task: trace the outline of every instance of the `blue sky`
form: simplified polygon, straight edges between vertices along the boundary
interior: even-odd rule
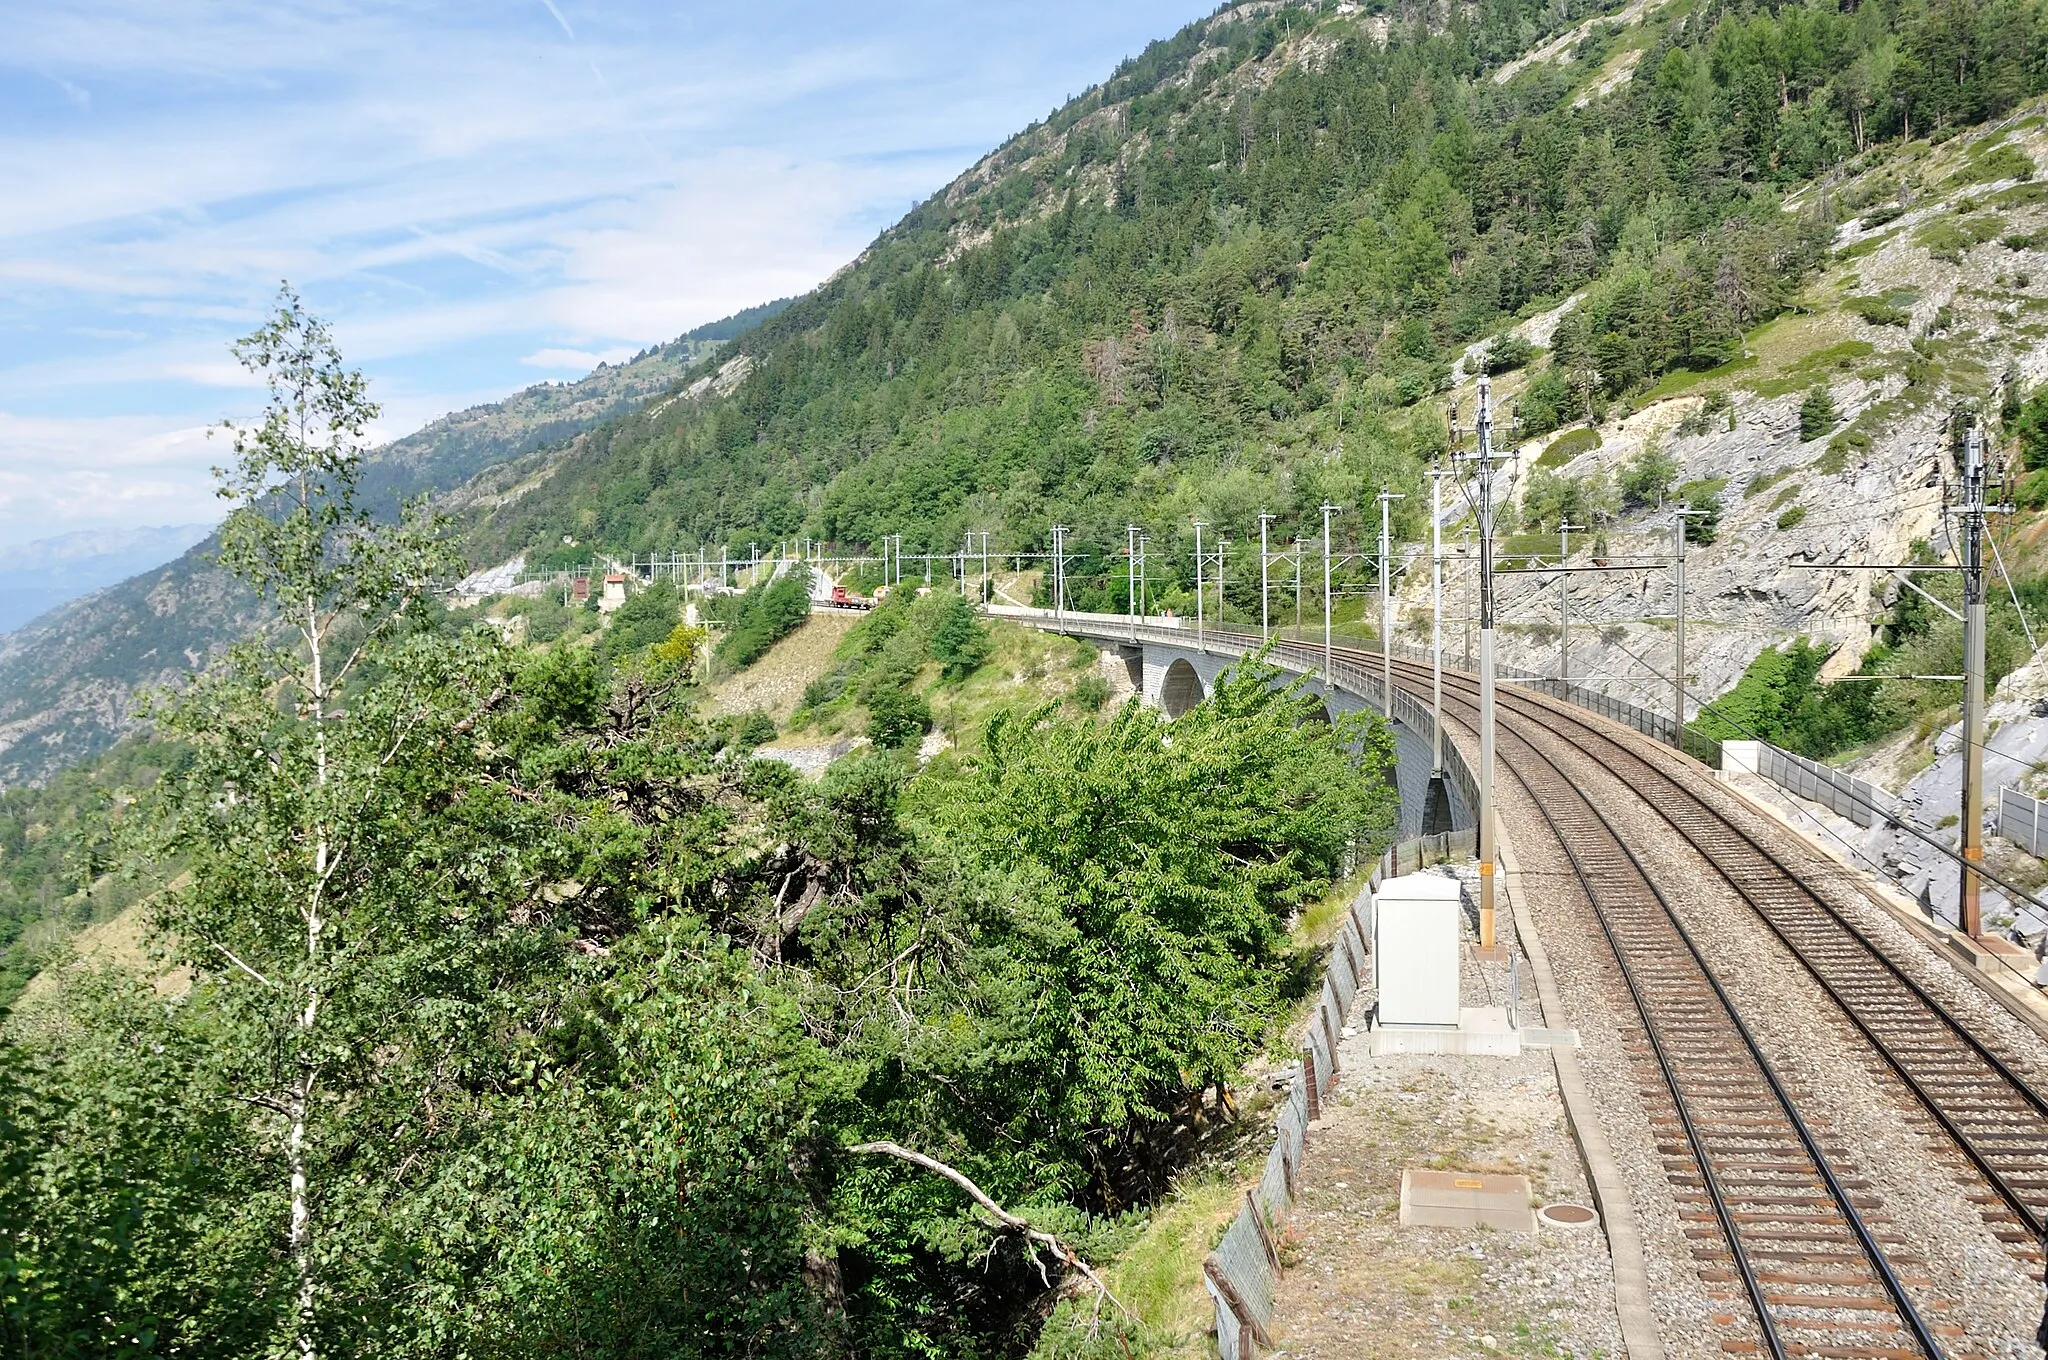
[[[612,0],[456,0],[440,4],[323,0],[67,0],[58,5],[7,4],[0,56],[0,444],[0,547],[70,531],[212,519],[207,424],[251,411],[256,400],[224,346],[250,327],[285,276],[326,316],[386,407],[383,437],[544,378],[566,378],[756,302],[807,290],[1001,139],[1108,74],[1117,60],[1214,8],[1201,0],[1004,3],[617,3]]]

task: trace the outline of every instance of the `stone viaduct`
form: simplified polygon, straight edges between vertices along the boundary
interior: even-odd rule
[[[1325,717],[1367,709],[1388,718],[1396,743],[1396,774],[1401,806],[1401,837],[1469,827],[1475,824],[1476,788],[1456,750],[1446,741],[1444,778],[1432,779],[1432,719],[1427,704],[1395,686],[1390,712],[1382,697],[1378,672],[1342,659],[1333,664],[1327,686],[1320,673],[1320,648],[1276,648],[1268,660],[1288,676],[1305,675],[1304,689],[1322,696]],[[992,607],[990,613],[1088,640],[1120,660],[1141,700],[1176,719],[1208,697],[1219,677],[1259,644],[1238,634],[1206,634],[1199,638],[1185,620],[1148,619],[1134,626],[1128,616]]]

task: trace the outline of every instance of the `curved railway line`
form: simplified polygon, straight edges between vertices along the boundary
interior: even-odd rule
[[[1512,725],[1502,724],[1507,766],[1528,792],[1576,873],[1645,1031],[1683,1142],[1663,1146],[1668,1173],[1681,1188],[1696,1189],[1726,1248],[1725,1267],[1740,1287],[1756,1320],[1761,1348],[1775,1358],[1803,1352],[1817,1335],[1834,1354],[1942,1357],[1935,1331],[1894,1266],[1879,1207],[1851,1192],[1861,1183],[1855,1169],[1828,1153],[1682,921],[1613,821],[1584,793],[1554,756]]]
[[[1660,1153],[1705,1279],[1739,1289],[1755,1331],[1724,1340],[1724,1349],[1771,1354],[1958,1360],[1980,1352],[1953,1322],[1936,1322],[1953,1301],[1933,1296],[1927,1265],[1898,1232],[1862,1169],[1822,1120],[1802,1112],[1802,1091],[1779,1074],[1681,915],[1594,792],[1618,781],[1663,822],[1778,941],[1842,1019],[1873,1070],[1888,1073],[1956,1151],[1955,1168],[1990,1229],[2019,1262],[2038,1267],[2048,1214],[2048,1098],[1777,853],[1688,785],[1681,755],[1642,749],[1648,739],[1557,700],[1501,685],[1497,731],[1504,771],[1523,786],[1574,873],[1639,1023],[1666,1112],[1657,1124]],[[1477,679],[1445,670],[1444,706],[1475,727]],[[1426,664],[1395,660],[1393,682],[1428,701],[1431,671]],[[1321,647],[1280,641],[1274,649],[1310,673],[1321,670]],[[1334,647],[1332,658],[1376,676],[1382,661],[1377,651]]]
[[[1990,1193],[1978,1196],[1993,1232],[2024,1260],[2037,1261],[2048,1194],[2048,1100],[1770,849],[1686,786],[1678,774],[1634,748],[1641,742],[1559,702],[1501,686],[1499,731],[1505,768],[1524,788],[1575,872],[1640,1021],[1681,1138],[1659,1147],[1679,1198],[1706,1213],[1756,1325],[1756,1347],[1769,1355],[1960,1356],[1960,1329],[1927,1320],[1949,1301],[1915,1296],[1930,1284],[1851,1161],[1811,1126],[1652,874],[1566,764],[1591,760],[1628,787],[1689,846],[1790,952],[1882,1063],[1944,1132]],[[1446,671],[1445,702],[1476,718],[1476,680]],[[1395,662],[1395,684],[1426,696],[1431,672],[1415,662]],[[1372,667],[1378,654],[1345,649],[1347,663]]]
[[[2035,1261],[2048,1219],[2048,1099],[1777,855],[1691,790],[1662,763],[1668,756],[1652,761],[1597,717],[1581,717],[1559,702],[1501,687],[1501,706],[1566,740],[1634,790],[1646,805],[1701,856],[1795,958],[1950,1139],[1998,1200],[1987,1207],[1994,1232],[2018,1255]],[[1428,668],[1397,661],[1397,674],[1427,687]],[[1476,695],[1476,684],[1457,677],[1455,689]]]

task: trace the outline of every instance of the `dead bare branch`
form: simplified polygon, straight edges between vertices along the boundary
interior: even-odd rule
[[[852,1146],[849,1152],[894,1157],[948,1179],[965,1192],[1004,1228],[1022,1234],[1031,1245],[1031,1257],[1045,1279],[1044,1268],[1037,1255],[1036,1247],[1043,1246],[1065,1265],[1083,1277],[1097,1291],[1098,1301],[1107,1300],[1127,1319],[1135,1321],[1135,1316],[1114,1294],[1098,1274],[1071,1248],[1055,1235],[1004,1209],[964,1173],[939,1160],[889,1141],[877,1141]]]

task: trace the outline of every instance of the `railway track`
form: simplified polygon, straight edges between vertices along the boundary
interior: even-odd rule
[[[1956,1360],[1925,1315],[1944,1301],[1915,1298],[1911,1287],[1929,1284],[1853,1164],[1802,1116],[1795,1094],[1775,1069],[1680,918],[1610,817],[1585,794],[1548,743],[1515,723],[1501,723],[1503,763],[1524,787],[1571,864],[1643,1028],[1647,1055],[1657,1074],[1650,1104],[1663,1107],[1658,1149],[1688,1221],[1685,1229],[1706,1278],[1731,1285],[1747,1304],[1753,1331],[1728,1313],[1726,1350],[1779,1356],[1812,1355]]]
[[[1665,1102],[1658,1145],[1706,1281],[1739,1290],[1756,1331],[1724,1341],[1726,1349],[1784,1355],[1958,1358],[1971,1353],[1958,1326],[1930,1322],[1950,1301],[1924,1296],[1933,1284],[1851,1158],[1807,1121],[1685,926],[1626,839],[1565,766],[1592,762],[1631,789],[1771,931],[1861,1037],[1873,1068],[1894,1076],[1953,1146],[1986,1223],[2016,1257],[2037,1263],[2048,1204],[2048,1100],[1778,856],[1692,790],[1663,762],[1681,757],[1642,754],[1638,740],[1556,701],[1501,686],[1499,731],[1505,768],[1523,785],[1573,868],[1643,1027],[1642,1057],[1656,1069],[1652,1103]],[[1476,716],[1476,680],[1446,671],[1445,702]],[[1396,660],[1394,683],[1427,699],[1429,667]],[[1368,672],[1380,669],[1378,653],[1333,648],[1345,663]]]
[[[1694,849],[1792,955],[1863,1038],[1879,1065],[1901,1083],[1954,1146],[1985,1189],[1976,1197],[1989,1227],[2017,1258],[2038,1264],[2048,1208],[2048,1100],[1773,851],[1692,792],[1663,762],[1675,755],[1650,759],[1597,718],[1581,718],[1565,705],[1502,686],[1501,709],[1560,737],[1635,790],[1646,806]],[[1396,673],[1409,686],[1428,686],[1428,668],[1396,662]],[[1466,697],[1476,695],[1476,684],[1446,673],[1446,688]]]

